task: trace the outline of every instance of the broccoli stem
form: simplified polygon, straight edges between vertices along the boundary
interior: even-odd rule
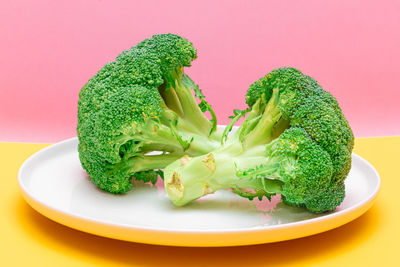
[[[166,105],[173,110],[178,110],[177,105],[182,110],[176,113],[183,119],[198,129],[203,135],[208,136],[212,139],[220,141],[222,137],[221,133],[212,130],[217,127],[205,117],[203,112],[197,103],[192,91],[190,87],[189,87],[191,79],[183,73],[183,69],[179,69],[171,73],[171,78],[167,79],[164,90],[166,95],[173,95],[174,101],[168,100]],[[215,125],[216,117],[212,110],[210,112],[213,117],[213,119]],[[179,102],[180,106],[176,103],[175,94]],[[169,106],[172,102],[174,105]],[[195,85],[193,82],[193,88]],[[174,92],[172,93],[166,93],[168,92]],[[182,79],[185,78],[185,81]]]
[[[281,192],[282,181],[274,179],[280,176],[278,172],[279,166],[276,159],[265,157],[265,145],[256,146],[243,152],[241,144],[233,144],[227,148],[198,157],[192,158],[186,156],[171,164],[164,170],[165,174],[165,187],[172,202],[178,206],[182,206],[205,195],[209,194],[221,189],[233,188],[235,190],[252,189],[269,195]],[[262,174],[270,178],[261,178],[253,179],[258,175],[253,173],[250,175],[240,171],[254,168],[259,165],[263,166]]]
[[[265,109],[265,105],[263,105],[261,99],[259,99],[252,107],[242,124],[236,132],[227,140],[226,144],[231,144],[237,142],[242,142],[241,138],[242,136],[246,136],[250,131],[252,131],[257,124],[262,115],[263,110]]]
[[[273,129],[271,134],[271,138],[274,139],[278,138],[284,131],[290,127],[290,120],[286,119],[285,120],[282,116],[277,123],[275,125]]]
[[[153,129],[139,133],[140,134],[135,133],[131,135],[131,139],[137,141],[143,142],[145,146],[152,146],[155,150],[158,146],[160,151],[179,152],[177,153],[186,154],[193,156],[202,155],[219,147],[219,142],[212,140],[205,136],[182,130],[181,128],[179,132],[176,131],[175,126],[171,125],[169,127],[162,124],[153,125]]]
[[[174,89],[170,87],[166,88],[166,86],[167,85],[163,84],[158,89],[166,106],[167,107],[173,111],[179,116],[182,117],[184,113],[183,112],[182,107],[180,103],[177,95]]]
[[[237,115],[231,120],[231,121],[225,128],[223,134],[222,140],[221,141],[221,145],[224,145],[226,142],[228,137],[229,131],[230,133],[234,125],[240,118],[244,116],[244,115],[245,114],[241,113]]]
[[[137,172],[149,170],[158,169],[164,168],[184,155],[182,154],[176,153],[172,154],[173,153],[169,154],[151,155],[139,156],[135,156],[110,166],[111,172],[120,172],[127,171],[133,174]]]
[[[171,123],[175,125],[175,126],[178,131],[180,130],[194,133],[199,134],[203,134],[203,133],[199,131],[196,127],[189,123],[185,120],[180,118],[178,113],[177,113],[171,109],[166,105],[165,101],[161,101],[160,105],[162,109],[161,113],[160,118],[161,123],[168,127],[170,127]],[[179,101],[178,104],[180,105]]]
[[[142,157],[136,157],[128,159],[126,163],[129,166],[135,169],[134,172],[164,168],[171,163],[182,157],[184,155],[181,153],[172,153],[170,154],[150,155],[146,155]]]
[[[169,165],[165,170],[166,183],[165,187],[173,203],[178,206],[182,206],[191,201],[205,195],[216,191],[220,189],[232,188],[243,196],[252,197],[252,195],[242,190],[249,189],[257,190],[255,196],[259,197],[263,194],[267,196],[281,192],[282,181],[276,180],[280,178],[279,169],[279,163],[276,158],[266,157],[266,149],[271,149],[271,145],[264,146],[276,138],[275,136],[282,132],[289,127],[289,121],[282,118],[282,114],[278,108],[279,93],[279,89],[274,89],[271,97],[265,106],[265,100],[261,99],[254,104],[251,111],[241,126],[228,142],[207,155],[194,158],[185,157]]]
[[[220,144],[216,142],[210,142],[206,137],[199,135],[195,135],[193,139],[189,144],[188,148],[186,150],[181,146],[177,147],[176,145],[172,145],[165,143],[148,143],[143,146],[140,151],[144,154],[154,151],[161,151],[176,155],[177,155],[179,159],[182,155],[196,156],[203,155],[210,151],[215,150]],[[133,154],[130,156],[135,156],[138,154]]]
[[[163,99],[163,103],[161,103],[163,110],[164,124],[168,125],[170,121],[177,122],[177,129],[181,129],[207,136],[212,140],[220,142],[222,135],[219,131],[214,131],[216,120],[215,113],[211,110],[210,112],[213,117],[214,124],[209,121],[204,115],[196,101],[196,100],[190,87],[182,80],[184,70],[180,69],[176,73],[171,71],[171,77],[168,78],[165,83],[158,88],[159,91]]]
[[[190,88],[185,85],[181,80],[176,80],[174,88],[180,101],[184,115],[183,114],[183,118],[187,120],[194,125],[207,136],[210,132],[212,125],[211,123],[204,115],[197,103]]]
[[[185,85],[193,90],[195,94],[195,96],[200,102],[198,105],[201,111],[203,112],[207,111],[210,113],[211,117],[211,122],[212,126],[210,131],[209,134],[213,133],[216,130],[217,126],[217,118],[215,113],[211,106],[205,99],[205,97],[198,85],[196,85],[192,79],[187,75],[183,73],[182,77],[182,81]]]
[[[282,115],[280,111],[277,106],[279,98],[279,89],[273,89],[273,93],[271,97],[266,106],[262,116],[252,131],[246,135],[245,140],[245,147],[251,147],[255,145],[263,144],[267,144],[273,140],[272,135],[273,130],[276,124],[280,119]]]

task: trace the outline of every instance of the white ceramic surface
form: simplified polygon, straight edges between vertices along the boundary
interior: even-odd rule
[[[137,182],[131,191],[123,195],[113,195],[99,190],[90,180],[80,165],[77,149],[78,140],[74,138],[48,147],[31,156],[22,166],[19,173],[19,182],[24,196],[30,205],[43,214],[56,221],[77,229],[104,236],[132,241],[158,244],[185,245],[172,242],[156,240],[149,234],[149,241],[142,237],[135,240],[135,235],[124,235],[119,231],[149,231],[173,235],[202,233],[207,234],[207,238],[214,234],[231,234],[247,232],[279,231],[283,229],[311,223],[322,223],[326,221],[326,230],[336,227],[361,215],[367,208],[352,217],[348,215],[354,210],[372,201],[378,192],[380,184],[379,176],[374,168],[366,161],[354,153],[351,172],[346,180],[346,197],[343,203],[334,212],[318,215],[310,213],[302,208],[289,207],[280,202],[280,197],[276,196],[270,202],[266,199],[251,201],[240,197],[228,191],[221,191],[198,200],[184,207],[177,208],[170,202],[164,190],[162,179],[154,186]],[[210,245],[241,245],[239,238],[236,243],[210,242]],[[281,239],[288,239],[324,231],[320,230],[299,235],[287,236]],[[208,241],[187,243],[188,245],[206,245]],[[344,222],[339,220],[333,221],[339,216],[346,216],[350,217]],[[262,243],[262,240],[247,241],[242,244]],[[101,224],[101,229],[89,226],[92,224]],[[280,238],[276,238],[265,242],[276,241]],[[74,220],[65,220],[66,217]]]

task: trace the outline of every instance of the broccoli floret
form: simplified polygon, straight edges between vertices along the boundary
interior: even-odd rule
[[[107,64],[94,76],[86,84],[80,91],[78,105],[78,118],[77,133],[79,141],[78,151],[82,165],[94,183],[104,190],[111,193],[124,193],[132,187],[131,178],[153,183],[158,174],[162,174],[161,169],[184,155],[196,156],[208,153],[220,145],[222,134],[216,130],[216,119],[210,105],[202,98],[200,100],[214,118],[210,121],[205,117],[192,92],[200,91],[197,86],[183,71],[183,67],[188,66],[198,55],[190,42],[183,38],[172,34],[162,34],[143,41],[136,46],[118,55],[115,61]],[[157,151],[158,155],[148,153]]]
[[[146,39],[137,45],[138,48],[144,48],[148,50],[156,51],[161,63],[160,65],[163,76],[164,83],[159,89],[167,105],[182,117],[191,121],[196,120],[195,126],[205,134],[210,134],[216,130],[217,122],[216,116],[212,108],[205,100],[204,96],[199,88],[188,75],[183,72],[183,67],[190,67],[193,60],[197,58],[197,52],[192,45],[186,40],[176,35],[171,34],[155,35],[152,39]],[[212,125],[210,125],[210,121],[202,114],[206,111],[209,111],[212,118]],[[191,88],[194,90],[195,94],[201,101],[199,105],[197,105],[190,89]]]
[[[222,140],[223,145],[210,153],[196,157],[184,157],[169,165],[165,170],[165,187],[172,202],[177,206],[181,206],[204,195],[223,189],[231,188],[236,193],[249,199],[266,197],[270,198],[273,194],[281,194],[284,202],[290,205],[303,206],[316,213],[334,210],[344,200],[344,181],[350,169],[351,163],[351,154],[354,138],[351,130],[335,98],[321,88],[316,81],[293,68],[280,68],[274,70],[249,87],[246,98],[249,108],[244,111],[236,111],[231,124],[229,124]],[[246,113],[247,117],[235,133],[228,138],[227,135],[234,122]]]

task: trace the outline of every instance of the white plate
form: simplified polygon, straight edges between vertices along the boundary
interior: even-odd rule
[[[155,186],[147,184],[135,184],[133,190],[123,195],[113,195],[99,190],[90,180],[80,165],[77,149],[78,140],[74,138],[50,146],[38,152],[25,161],[21,167],[18,176],[19,182],[24,198],[34,209],[51,219],[60,223],[79,230],[102,236],[124,240],[144,243],[183,246],[227,246],[265,243],[286,240],[318,233],[337,227],[358,217],[371,206],[380,186],[380,178],[373,166],[359,156],[354,154],[352,168],[346,182],[346,198],[335,212],[316,215],[308,212],[304,209],[285,206],[277,196],[270,202],[265,199],[252,201],[239,197],[228,191],[221,191],[203,198],[191,204],[181,208],[174,207],[167,197],[160,179]]]

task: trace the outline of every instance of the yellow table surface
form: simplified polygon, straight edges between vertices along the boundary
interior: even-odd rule
[[[217,248],[191,248],[156,246],[120,241],[87,234],[56,223],[39,214],[24,201],[20,193],[17,181],[18,169],[25,159],[35,152],[47,146],[46,144],[8,143],[0,143],[1,184],[0,189],[0,266],[168,266],[307,266],[400,266],[400,206],[400,175],[398,171],[400,167],[400,137],[378,137],[374,138],[357,138],[354,152],[366,159],[378,170],[382,180],[382,187],[374,205],[368,212],[352,222],[333,230],[312,236],[294,240],[253,246]]]

